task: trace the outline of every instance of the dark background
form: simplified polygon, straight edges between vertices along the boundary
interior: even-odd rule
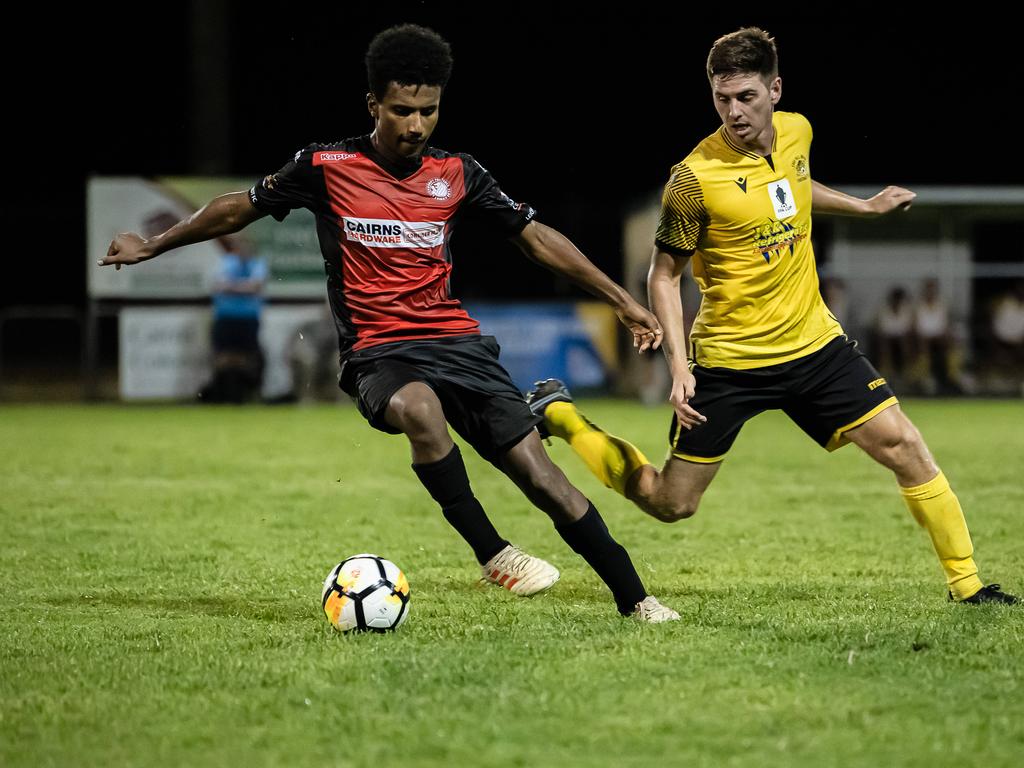
[[[452,43],[456,64],[432,144],[472,154],[493,173],[508,194],[538,207],[539,219],[562,230],[613,277],[621,278],[621,214],[662,186],[669,168],[718,125],[702,67],[714,37],[747,24],[760,25],[776,36],[785,91],[779,108],[804,112],[816,128],[812,167],[816,179],[835,184],[1021,184],[1024,180],[1020,144],[1020,53],[1008,23],[952,20],[935,29],[916,17],[810,15],[781,12],[705,13],[695,18],[691,3],[672,13],[641,2],[613,7],[614,11],[517,3],[481,4],[485,11],[432,2],[387,5],[294,3],[269,11],[239,1],[87,8],[12,22],[5,66],[11,72],[6,217],[11,268],[0,285],[0,305],[45,303],[84,304],[85,184],[90,175],[266,174],[311,141],[330,141],[367,131],[363,53],[374,32],[405,20],[432,26]],[[505,298],[572,296],[578,292],[522,259],[515,250],[471,231],[456,237],[456,293]]]

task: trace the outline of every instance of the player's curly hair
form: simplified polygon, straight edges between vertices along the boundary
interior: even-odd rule
[[[714,76],[757,73],[767,83],[778,77],[778,56],[774,38],[758,27],[745,27],[717,39],[710,50],[707,61],[707,74],[710,82]]]
[[[393,81],[401,85],[426,85],[444,88],[450,76],[453,62],[450,45],[438,34],[432,30],[415,24],[404,24],[383,30],[374,37],[370,44],[365,57],[369,89],[378,99],[383,98],[389,83]]]

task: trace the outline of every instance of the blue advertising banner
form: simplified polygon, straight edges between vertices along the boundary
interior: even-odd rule
[[[618,322],[612,309],[601,302],[586,302],[502,304],[472,302],[464,305],[470,315],[480,322],[482,334],[495,336],[501,347],[500,360],[520,389],[526,392],[536,380],[552,377],[563,379],[571,388],[596,390],[608,388],[618,368],[618,358],[616,342]]]

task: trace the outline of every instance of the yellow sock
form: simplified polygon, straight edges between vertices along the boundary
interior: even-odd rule
[[[973,545],[960,504],[941,470],[937,476],[925,484],[913,487],[901,487],[901,492],[910,511],[919,524],[927,530],[946,576],[949,587],[955,599],[962,600],[975,594],[983,585],[977,574],[978,569],[973,558]]]
[[[554,402],[547,406],[544,413],[546,425],[553,436],[559,437],[566,441],[583,460],[591,471],[604,485],[624,495],[627,482],[636,470],[650,463],[643,453],[629,442],[605,432],[585,418],[571,402]]]

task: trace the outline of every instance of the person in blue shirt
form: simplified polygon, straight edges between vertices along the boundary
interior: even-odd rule
[[[236,238],[231,240],[221,258],[219,279],[214,288],[212,337],[213,357],[213,378],[197,395],[202,402],[221,403],[243,403],[259,395],[264,364],[264,358],[259,342],[259,328],[263,302],[262,293],[268,274],[266,260],[255,255],[246,241]]]

